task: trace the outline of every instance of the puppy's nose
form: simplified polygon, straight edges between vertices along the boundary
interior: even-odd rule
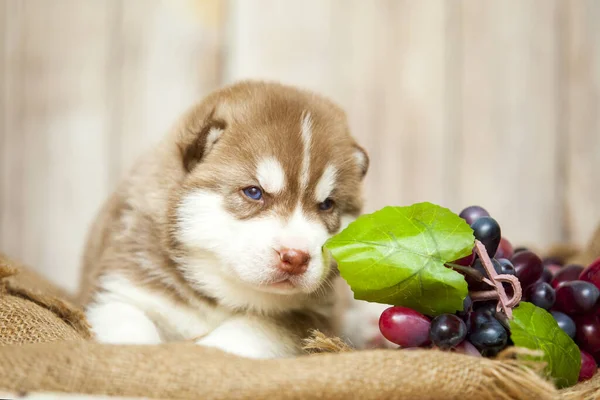
[[[292,275],[299,275],[305,272],[308,266],[310,259],[310,255],[306,252],[300,250],[294,249],[289,249],[285,248],[278,251],[280,258],[280,263],[278,264],[278,268]]]

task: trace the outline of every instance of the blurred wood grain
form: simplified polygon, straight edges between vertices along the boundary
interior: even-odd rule
[[[566,178],[564,206],[568,217],[566,228],[570,238],[579,243],[586,242],[600,220],[600,122],[600,2],[593,0],[582,0],[568,3],[569,7],[564,7],[562,15],[565,25],[563,41],[565,50],[561,77],[564,87],[561,99],[561,113],[565,114],[565,122],[562,133],[564,137],[565,148],[560,150],[564,155],[564,165]]]
[[[104,0],[0,0],[0,249],[28,263],[69,290],[76,286],[80,252],[88,225],[98,207],[141,152],[161,137],[181,112],[211,90],[243,78],[262,78],[302,86],[324,93],[346,108],[353,133],[369,152],[372,164],[366,183],[367,212],[389,204],[406,205],[419,201],[433,201],[457,211],[473,202],[486,206],[501,223],[506,236],[515,243],[542,246],[569,239],[582,244],[600,220],[600,191],[595,176],[600,167],[600,4],[594,0],[499,0],[427,1],[405,0]]]
[[[5,138],[0,157],[3,161],[0,245],[5,252],[41,269],[43,273],[69,287],[73,287],[73,277],[77,276],[78,257],[89,219],[111,186],[106,166],[110,163],[109,143],[111,139],[108,128],[112,117],[108,110],[110,95],[106,82],[110,52],[109,46],[111,14],[116,2],[77,2],[60,0],[55,2],[9,0],[4,3],[6,14],[3,26],[5,46],[3,59],[5,103],[3,134]]]
[[[462,64],[460,80],[462,84],[461,133],[457,140],[460,145],[456,154],[461,177],[459,191],[461,204],[474,203],[484,204],[493,215],[497,215],[508,236],[514,241],[541,245],[564,239],[562,229],[564,222],[561,205],[562,173],[558,168],[561,155],[558,150],[560,118],[557,101],[561,91],[558,72],[560,63],[557,19],[558,1],[546,0],[525,0],[489,1],[467,0],[462,3]]]
[[[2,56],[3,115],[1,160],[0,249],[28,264],[72,291],[77,286],[80,256],[88,226],[96,211],[138,154],[166,131],[177,116],[199,98],[218,86],[221,40],[219,23],[212,21],[210,29],[204,28],[198,8],[191,2],[175,1],[110,0],[101,2],[89,0],[2,0],[4,23],[0,32],[4,49]]]
[[[367,182],[368,209],[373,210],[390,203],[403,204],[427,200],[446,203],[452,189],[443,183],[452,175],[453,162],[449,149],[452,128],[447,122],[447,90],[451,85],[446,78],[447,46],[453,46],[446,39],[446,3],[430,2],[406,2],[391,0],[371,2],[359,1],[309,1],[293,3],[270,0],[251,1],[238,0],[233,3],[232,45],[228,65],[227,82],[253,77],[279,80],[309,87],[330,96],[346,109],[355,135],[368,151],[373,161]],[[278,32],[276,39],[270,40],[274,32]],[[266,16],[264,10],[271,10]]]

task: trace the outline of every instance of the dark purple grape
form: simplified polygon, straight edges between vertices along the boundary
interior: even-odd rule
[[[463,312],[469,312],[471,311],[473,306],[473,302],[470,296],[468,294],[463,301]]]
[[[506,331],[510,333],[510,321],[509,319],[504,312],[496,312],[494,316],[497,321],[504,327]],[[510,342],[510,338],[509,336],[509,340]]]
[[[472,330],[468,336],[468,340],[485,356],[492,356],[496,354],[507,345],[508,336],[507,332],[502,325],[495,319],[490,317],[489,321],[478,324],[472,324]]]
[[[580,280],[586,281],[591,283],[595,285],[600,290],[600,257],[582,271],[579,277]]]
[[[499,265],[499,268],[496,268],[496,265],[494,264],[495,269],[498,274],[503,274],[516,276],[516,271],[514,266],[510,260],[504,258],[500,258],[496,260]]]
[[[499,275],[511,275],[516,276],[516,271],[511,261],[507,259],[501,258],[497,260],[492,260],[496,271]],[[512,297],[513,293],[512,286],[508,283],[502,283],[507,296]]]
[[[484,323],[485,321],[489,321],[489,317],[496,320],[508,331],[510,331],[509,321],[505,314],[501,311],[497,311],[498,300],[490,300],[488,301],[478,302],[474,303],[474,312],[478,313],[468,322],[472,322],[474,326],[480,323]]]
[[[510,261],[505,259],[491,259],[495,271],[498,275],[502,274],[515,275],[515,271],[514,267]],[[478,282],[471,278],[467,276],[466,280],[470,289],[475,290],[487,290],[492,288],[486,283],[484,282]],[[487,278],[490,278],[481,260],[477,259],[473,264],[472,268],[478,271],[482,275]]]
[[[536,281],[541,277],[543,270],[542,261],[535,253],[527,250],[515,254],[511,260],[515,268],[516,275],[520,282],[523,289],[525,289]]]
[[[580,349],[581,355],[581,367],[578,380],[579,382],[587,380],[592,378],[596,372],[597,368],[596,362],[592,356],[586,352]]]
[[[600,295],[600,290],[593,285],[592,283],[578,280],[562,283],[556,290],[556,296],[555,309],[566,313],[570,315],[575,314],[583,314],[592,311]]]
[[[507,239],[503,238],[501,238],[500,243],[497,250],[496,251],[495,257],[498,259],[510,259],[513,255],[514,253],[512,245]]]
[[[498,301],[496,300],[491,300],[487,301],[482,301],[474,303],[473,309],[474,311],[484,313],[490,316],[494,317],[496,313],[496,309]]]
[[[561,268],[554,276],[551,284],[555,289],[559,286],[567,282],[578,280],[580,275],[584,269],[582,265],[570,264]]]
[[[540,282],[538,281],[529,287],[525,292],[525,298],[530,302],[539,307],[547,310],[551,308],[554,304],[556,299],[556,295],[554,290],[551,285],[545,282]]]
[[[459,217],[463,218],[467,223],[467,224],[471,225],[478,219],[482,217],[489,217],[490,215],[485,209],[479,206],[471,206],[466,208],[460,212]]]
[[[482,281],[477,281],[468,276],[466,277],[466,281],[468,285],[470,290],[486,290],[491,289],[490,285]],[[482,263],[480,259],[476,259],[471,267],[481,274],[484,278],[490,278]]]
[[[429,319],[422,314],[414,310],[404,307],[390,307],[381,314],[379,321],[379,327],[382,334],[386,339],[402,347],[418,347],[429,343],[429,335],[430,323]]]
[[[464,321],[467,328],[467,332],[470,332],[471,328],[471,318],[472,312],[468,312],[470,313],[461,313],[460,315],[456,314]]]
[[[507,332],[510,332],[510,322],[504,311],[496,311],[497,300],[481,302],[474,303],[477,308],[471,313],[465,321],[470,332],[472,327],[494,320],[500,323],[504,327]]]
[[[452,314],[443,314],[434,318],[431,322],[429,337],[432,343],[436,346],[442,349],[448,349],[456,346],[462,342],[465,338],[467,333],[467,328],[463,320],[457,316]]]
[[[472,311],[473,303],[471,298],[468,294],[463,301],[463,307],[462,311],[459,311],[455,314],[467,324],[467,329],[469,325],[469,317]]]
[[[548,267],[544,267],[541,277],[535,282],[543,282],[550,283],[553,278],[553,274],[552,273]]]
[[[472,328],[476,327],[488,322],[490,322],[495,319],[494,318],[492,314],[486,311],[474,311],[470,314],[469,319],[469,323]]]
[[[485,247],[490,258],[494,257],[501,239],[501,230],[499,225],[496,220],[488,216],[482,217],[476,220],[471,226],[473,230],[475,238],[481,242]]]
[[[557,311],[551,311],[551,313],[560,328],[570,337],[574,340],[576,333],[576,325],[574,321],[567,315],[561,312]]]

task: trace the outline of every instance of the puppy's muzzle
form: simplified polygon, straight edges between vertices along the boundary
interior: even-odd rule
[[[310,259],[310,256],[307,252],[296,249],[283,248],[277,251],[280,257],[279,263],[277,264],[277,268],[286,273],[290,275],[301,275],[307,270]]]

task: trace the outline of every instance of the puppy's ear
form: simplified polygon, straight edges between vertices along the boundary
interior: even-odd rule
[[[215,111],[214,109],[203,118],[199,118],[198,113],[193,113],[187,118],[182,129],[179,145],[182,163],[186,172],[192,171],[196,165],[202,161],[218,141],[226,128],[226,124],[224,120],[215,117]]]
[[[369,157],[366,151],[361,146],[355,145],[354,153],[354,157],[360,169],[361,173],[361,178],[364,178],[368,171],[370,162]]]

